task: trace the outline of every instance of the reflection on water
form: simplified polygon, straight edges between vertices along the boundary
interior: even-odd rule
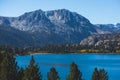
[[[69,71],[70,64],[73,62],[75,62],[78,66],[83,75],[83,78],[86,80],[90,80],[92,73],[95,67],[99,68],[103,68],[107,71],[109,76],[109,80],[116,80],[120,79],[120,55],[115,55],[109,54],[111,55],[101,54],[38,54],[34,55],[34,57],[36,62],[40,67],[40,71],[42,72],[43,80],[47,80],[46,75],[50,68],[53,66],[56,68],[61,78],[61,80],[66,80],[66,77]],[[16,59],[17,63],[18,61],[18,65],[24,68],[28,66],[30,58],[32,57],[30,56],[20,56],[16,57]]]

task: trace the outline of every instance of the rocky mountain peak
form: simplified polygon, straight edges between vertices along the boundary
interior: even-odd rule
[[[38,10],[30,12],[28,12],[18,17],[0,17],[0,25],[2,25],[4,24],[11,27],[11,30],[9,31],[4,28],[6,32],[6,33],[8,33],[15,39],[18,37],[12,33],[13,31],[16,35],[18,31],[19,34],[20,32],[19,36],[23,37],[21,39],[23,40],[24,37],[25,40],[24,34],[31,37],[26,38],[26,41],[31,39],[35,43],[31,42],[31,41],[28,43],[34,43],[32,44],[30,45],[36,45],[55,44],[74,43],[78,43],[83,39],[93,34],[96,34],[102,31],[103,31],[104,34],[104,30],[108,31],[108,28],[102,28],[99,26],[94,25],[90,23],[90,21],[86,18],[75,12],[72,12],[68,10],[64,9],[60,9],[56,10],[46,11]],[[112,32],[113,28],[111,27],[110,26],[109,31],[111,30]],[[6,34],[4,38],[7,42],[6,36],[7,38],[7,34]],[[11,44],[11,42],[9,39],[9,43]],[[0,34],[0,35],[4,35],[2,34]],[[111,26],[113,25],[108,25]],[[119,29],[114,29],[117,30]],[[25,41],[24,43],[26,43]],[[1,30],[2,32],[2,29]],[[22,35],[24,36],[21,36]]]
[[[53,22],[58,23],[63,23],[67,25],[71,25],[72,27],[78,25],[76,26],[81,25],[85,25],[87,22],[87,24],[90,23],[89,20],[79,14],[75,13],[77,12],[72,12],[68,10],[64,9],[57,9],[59,10],[46,11],[45,13],[48,18]]]
[[[117,23],[116,25],[119,29],[120,27],[120,23]]]
[[[41,20],[44,16],[45,18],[44,12],[40,9],[41,10],[31,11],[33,12],[28,12],[20,16],[19,15],[19,19],[20,21],[26,19],[27,20],[32,19],[36,19]]]
[[[112,33],[120,33],[120,23],[115,23],[117,24],[96,24],[96,28],[97,27],[102,30],[105,31]]]

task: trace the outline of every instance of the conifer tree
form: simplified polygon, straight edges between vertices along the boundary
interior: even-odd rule
[[[92,80],[100,80],[98,79],[99,77],[99,72],[97,68],[95,68],[92,76]]]
[[[82,80],[82,74],[79,70],[76,64],[73,62],[70,67],[70,72],[68,76],[67,75],[67,80]]]
[[[92,80],[108,80],[108,76],[106,71],[103,69],[97,70],[99,69],[95,68],[93,73],[92,76]]]
[[[17,80],[17,71],[18,69],[17,64],[14,57],[8,53],[6,53],[6,55],[5,53],[2,61],[0,65],[0,80]]]
[[[17,80],[23,80],[24,74],[24,69],[22,68],[20,68],[17,75]]]
[[[1,52],[0,53],[0,72],[1,70],[1,65],[3,58],[3,56]]]
[[[101,69],[100,68],[99,73],[100,80],[108,80],[108,76],[107,72],[103,69]]]
[[[56,70],[53,66],[50,70],[50,72],[48,72],[47,76],[48,80],[60,80],[60,79]]]
[[[39,73],[39,69],[38,65],[35,64],[35,59],[34,61],[33,55],[30,61],[30,64],[29,65],[24,72],[24,75],[23,80],[42,80],[41,75],[40,71]]]

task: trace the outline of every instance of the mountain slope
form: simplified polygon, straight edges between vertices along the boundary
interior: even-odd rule
[[[0,16],[0,32],[1,30],[0,39],[1,39],[0,42],[1,45],[5,45],[22,46],[38,46],[52,44],[57,44],[74,43],[78,43],[85,38],[94,34],[98,34],[113,33],[119,33],[120,31],[120,25],[119,23],[115,25],[111,24],[103,25],[99,24],[95,25],[91,24],[89,20],[86,18],[75,12],[72,12],[68,10],[64,9],[57,9],[59,10],[46,11],[38,10],[30,12],[28,12],[20,16],[16,17],[4,17]]]
[[[18,17],[0,17],[0,25],[11,26],[12,30],[9,33],[12,35],[8,35],[6,38],[10,39],[10,36],[13,37],[14,40],[11,40],[11,43],[13,42],[12,41],[16,41],[16,37],[19,36],[22,38],[19,39],[24,40],[20,42],[22,43],[20,44],[28,45],[26,46],[37,45],[54,44],[75,43],[78,43],[83,39],[91,35],[92,34],[97,33],[97,32],[94,25],[91,24],[89,20],[82,16],[74,12],[70,12],[69,10],[64,9],[60,9],[58,10],[46,11],[38,10],[26,13]],[[2,31],[4,32],[4,33],[0,35],[0,36],[4,36],[2,35],[7,34],[7,31]],[[3,42],[2,42],[3,40],[0,42],[3,44],[7,43],[6,40]],[[14,36],[14,34],[19,34],[21,35]],[[25,38],[25,37],[29,35],[29,38]],[[28,42],[24,43],[24,42],[25,39]],[[19,45],[19,43],[14,43],[17,45]],[[13,44],[9,44],[12,45],[14,45]],[[19,31],[16,31],[17,30]],[[22,37],[21,36],[22,34]]]
[[[119,23],[115,24],[98,24],[95,26],[101,30],[105,31],[109,33],[120,33],[120,24]]]
[[[0,26],[0,45],[6,45],[19,46],[26,46],[30,45],[29,46],[34,44],[31,44],[35,42],[34,41],[31,36],[31,35],[28,34],[28,33],[21,31],[20,31],[9,26]]]
[[[80,42],[81,45],[85,45],[90,46],[92,45],[96,47],[100,47],[105,49],[106,48],[114,47],[114,49],[120,49],[120,33],[116,33],[112,34],[98,34],[90,36],[87,38],[86,38]]]

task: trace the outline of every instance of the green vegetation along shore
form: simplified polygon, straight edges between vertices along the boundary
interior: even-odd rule
[[[0,46],[0,52],[2,53],[6,52],[10,53],[14,55],[27,55],[37,53],[44,53],[42,54],[47,53],[54,53],[52,54],[56,53],[64,54],[67,53],[65,54],[70,53],[97,53],[95,54],[99,53],[103,53],[107,54],[114,53],[119,54],[120,53],[120,49],[118,48],[119,49],[115,49],[113,46],[109,48],[96,47],[92,46],[84,46],[76,44],[61,44],[59,45],[49,45],[37,47],[18,47],[4,46]]]

